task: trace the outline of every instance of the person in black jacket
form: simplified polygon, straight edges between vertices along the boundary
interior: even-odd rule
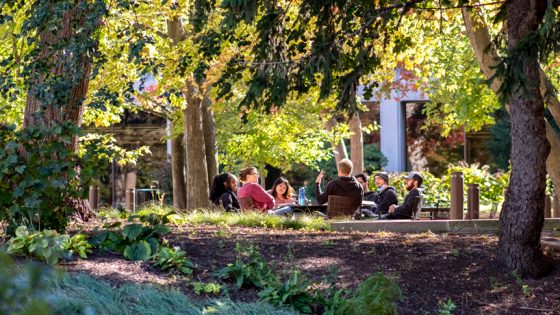
[[[387,173],[383,172],[379,172],[374,175],[375,186],[377,187],[377,193],[373,193],[373,198],[369,199],[366,199],[366,194],[364,194],[364,200],[369,200],[373,201],[377,204],[370,208],[364,208],[360,210],[355,216],[356,219],[367,218],[376,218],[381,217],[387,214],[390,206],[398,203],[398,199],[396,191],[393,187],[388,185],[389,183],[389,177]],[[359,178],[358,175],[355,177]]]
[[[386,218],[389,219],[411,219],[413,214],[414,199],[418,196],[422,196],[421,186],[423,181],[421,175],[415,172],[410,172],[406,178],[406,188],[409,192],[405,198],[404,202],[401,206],[391,205],[388,211],[389,213]]]
[[[240,207],[238,199],[236,195],[237,187],[238,186],[236,177],[232,174],[227,172],[215,176],[212,185],[210,193],[210,199],[212,203],[218,206],[222,206],[226,211],[231,212],[235,212],[239,211]]]
[[[317,202],[321,205],[327,202],[329,195],[342,196],[348,197],[361,201],[364,195],[362,186],[358,182],[354,176],[350,176],[353,166],[352,162],[348,159],[343,159],[337,163],[338,177],[334,180],[329,182],[326,187],[324,192],[321,191],[321,183],[323,176],[323,170],[317,175],[315,193]]]

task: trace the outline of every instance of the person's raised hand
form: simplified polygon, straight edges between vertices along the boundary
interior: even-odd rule
[[[324,175],[323,171],[321,170],[317,177],[315,182],[318,184],[320,184]]]

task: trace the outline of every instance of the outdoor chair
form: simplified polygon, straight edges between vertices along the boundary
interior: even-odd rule
[[[356,211],[360,208],[362,200],[343,196],[339,196],[329,195],[328,198],[327,212],[327,216],[330,218],[345,216],[353,216]]]
[[[419,219],[423,204],[423,197],[421,196],[416,196],[413,202],[412,209],[412,220],[416,220]]]
[[[243,210],[252,210],[254,209],[254,205],[253,200],[251,197],[245,197],[243,198],[239,198],[240,209]]]

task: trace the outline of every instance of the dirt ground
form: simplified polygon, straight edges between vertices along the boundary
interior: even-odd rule
[[[437,303],[451,299],[457,307],[454,314],[560,314],[560,252],[545,248],[545,252],[555,260],[556,268],[549,276],[538,280],[520,280],[499,264],[496,257],[497,237],[492,235],[438,234],[429,233],[419,234],[308,232],[253,228],[204,226],[192,226],[176,229],[168,239],[171,244],[179,246],[186,251],[196,268],[191,281],[221,282],[211,274],[234,260],[236,242],[257,244],[265,260],[276,265],[279,270],[289,270],[294,266],[303,271],[313,281],[319,282],[329,273],[332,267],[337,267],[339,284],[352,289],[373,273],[380,271],[395,277],[403,293],[403,298],[398,304],[399,314],[436,314],[439,307]],[[119,255],[108,253],[96,253],[86,260],[80,260],[63,264],[63,269],[88,273],[115,283],[138,282],[179,287],[194,299],[200,300],[207,297],[195,295],[188,279],[160,272],[147,263],[126,261]],[[236,290],[231,283],[227,283],[230,298],[237,301],[252,301],[257,299],[256,290],[248,289]]]

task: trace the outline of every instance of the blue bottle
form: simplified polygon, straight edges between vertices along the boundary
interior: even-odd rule
[[[298,204],[301,205],[305,205],[305,187],[300,187],[298,191]]]

